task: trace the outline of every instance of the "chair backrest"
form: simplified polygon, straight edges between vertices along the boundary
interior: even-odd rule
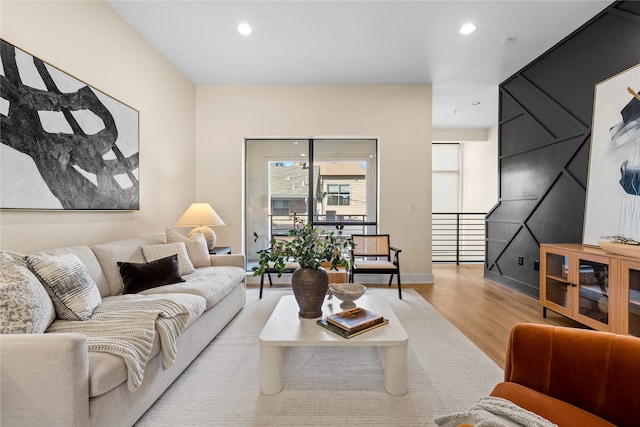
[[[640,426],[640,369],[638,369],[638,354],[640,354],[640,338],[584,329],[534,324],[517,324],[512,329],[507,350],[505,366],[505,381],[514,382],[573,405],[599,416],[619,426]]]
[[[352,239],[355,246],[351,254],[355,257],[390,257],[390,249],[389,236],[387,233],[382,235],[352,235]]]

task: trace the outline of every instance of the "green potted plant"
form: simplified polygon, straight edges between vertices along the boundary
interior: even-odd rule
[[[260,276],[269,271],[276,271],[279,277],[289,268],[291,263],[296,263],[300,266],[292,274],[292,288],[300,309],[299,316],[305,318],[316,318],[322,315],[321,306],[328,289],[328,277],[325,267],[336,270],[341,266],[348,270],[354,262],[343,255],[353,249],[353,242],[342,234],[344,225],[336,226],[336,231],[327,232],[321,231],[309,224],[305,224],[301,218],[294,217],[294,227],[289,231],[287,239],[278,239],[271,237],[268,248],[257,251],[259,258],[258,266],[253,267],[253,276]],[[254,231],[254,237],[256,241],[260,238]]]

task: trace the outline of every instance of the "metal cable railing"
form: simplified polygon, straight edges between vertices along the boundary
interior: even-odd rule
[[[452,212],[454,213],[432,213],[432,263],[479,263],[485,261],[485,221],[486,213]]]
[[[321,230],[329,232],[336,230],[336,226],[340,225],[343,226],[343,235],[348,236],[355,234],[364,234],[375,233],[377,226],[377,222],[373,221],[368,221],[366,215],[360,215],[342,214],[340,215],[313,215],[313,222],[314,226]],[[272,236],[286,236],[290,230],[294,227],[294,215],[269,215],[270,228]],[[306,214],[302,214],[295,217],[303,220],[305,224],[307,223]]]

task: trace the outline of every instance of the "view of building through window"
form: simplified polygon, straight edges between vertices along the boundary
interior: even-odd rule
[[[367,217],[367,191],[366,161],[361,162],[347,161],[317,162],[313,168],[311,181],[307,162],[288,162],[277,161],[269,163],[269,193],[272,221],[272,234],[279,235],[288,233],[293,215],[308,220],[310,211],[312,221],[316,224],[327,222],[337,222],[344,223],[365,221]]]
[[[334,230],[337,224],[344,225],[344,234],[363,233],[374,233],[377,225],[377,141],[372,140],[257,140],[246,140],[246,190],[247,260],[250,265],[257,257],[256,251],[266,247],[271,236],[285,236],[293,226],[295,216],[322,229]],[[261,237],[255,242],[254,232]]]

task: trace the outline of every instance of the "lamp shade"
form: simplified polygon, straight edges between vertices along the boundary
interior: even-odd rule
[[[223,221],[211,206],[207,203],[192,203],[188,209],[184,213],[177,222],[175,226],[182,227],[216,226],[226,225]]]
[[[208,227],[225,225],[225,223],[208,203],[193,203],[190,206],[180,218],[176,224],[179,227],[196,227],[189,232],[188,236],[191,237],[196,233],[201,232],[204,236],[209,250],[212,250],[215,246],[217,237],[214,231]]]

